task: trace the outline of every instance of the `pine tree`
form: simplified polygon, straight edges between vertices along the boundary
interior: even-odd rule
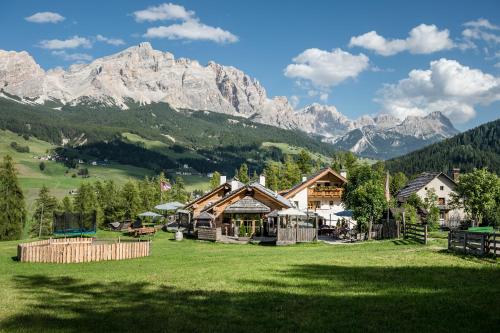
[[[245,184],[249,182],[250,181],[248,167],[246,163],[243,163],[240,167],[238,173],[238,177],[241,182]]]
[[[285,158],[285,162],[283,168],[283,173],[281,179],[281,189],[287,189],[298,183],[301,179],[301,173],[299,167],[290,155],[286,155]]]
[[[308,152],[306,150],[302,149],[299,153],[298,157],[297,158],[297,164],[299,168],[302,175],[306,175],[310,173],[312,169],[312,159]]]
[[[280,180],[279,175],[280,163],[276,162],[269,162],[266,166],[265,170],[264,171],[266,178],[266,186],[274,191],[278,191],[280,188]]]
[[[33,215],[33,222],[31,226],[31,234],[38,237],[43,236],[47,236],[52,234],[52,227],[53,217],[54,211],[58,208],[58,204],[57,199],[51,195],[49,190],[44,184],[39,192],[38,198],[35,201],[35,211]]]
[[[407,178],[404,173],[400,172],[396,172],[391,178],[390,176],[390,182],[389,186],[391,195],[394,196],[407,184]]]
[[[187,202],[189,198],[189,193],[185,190],[185,186],[184,181],[182,177],[178,176],[171,190],[171,196],[172,200],[173,200],[183,203]]]
[[[73,212],[74,209],[73,205],[73,201],[71,197],[65,196],[61,202],[59,206],[59,210],[61,210],[64,212]]]
[[[221,174],[217,171],[215,171],[212,175],[210,182],[210,189],[213,190],[219,186],[220,184],[220,180]]]
[[[139,213],[140,208],[141,204],[139,194],[136,183],[130,180],[126,183],[125,183],[121,190],[120,195],[121,202],[123,213],[124,218],[131,219],[136,218]]]
[[[26,212],[24,196],[17,179],[17,172],[15,169],[12,158],[8,155],[4,157],[3,161],[0,165],[0,240],[11,240],[18,239],[21,237],[24,224],[26,220]]]
[[[82,213],[91,213],[95,212],[96,216],[96,221],[97,225],[102,226],[103,224],[103,213],[100,206],[98,202],[97,196],[94,188],[91,184],[87,183],[82,183],[78,189],[78,192],[74,199],[73,207],[75,212]]]

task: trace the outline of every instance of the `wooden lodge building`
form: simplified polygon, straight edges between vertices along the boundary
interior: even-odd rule
[[[337,212],[343,211],[341,196],[346,179],[328,167],[311,176],[287,191],[277,193],[265,187],[265,177],[261,176],[258,182],[243,184],[236,180],[227,181],[222,175],[220,186],[191,202],[184,207],[184,211],[190,212],[191,229],[198,233],[198,237],[207,230],[212,230],[212,237],[263,237],[267,239],[275,239],[278,244],[284,244],[302,241],[311,241],[317,238],[318,225],[329,219]]]

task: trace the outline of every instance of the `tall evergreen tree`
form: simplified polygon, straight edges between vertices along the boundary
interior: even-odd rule
[[[140,212],[139,212],[141,205],[141,201],[139,196],[139,192],[136,183],[130,180],[126,183],[125,183],[121,190],[120,195],[124,218],[131,219],[135,219]]]
[[[178,176],[177,178],[176,176],[176,180],[170,192],[171,198],[173,200],[183,203],[187,202],[189,198],[189,193],[185,190],[185,186],[184,181],[182,177]]]
[[[299,153],[297,157],[297,162],[298,168],[299,168],[302,175],[306,175],[310,173],[313,167],[312,163],[312,159],[309,153],[304,149],[302,149]]]
[[[90,213],[95,212],[97,225],[102,226],[103,224],[103,213],[99,203],[98,202],[97,195],[94,188],[92,184],[88,183],[82,183],[79,187],[77,191],[78,192],[74,199],[73,207],[75,212],[82,213]]]
[[[250,181],[248,167],[246,163],[243,163],[240,167],[238,173],[238,177],[241,182],[246,184],[247,183]]]
[[[220,184],[220,180],[221,174],[217,171],[215,171],[212,175],[210,182],[210,189],[213,190],[219,186]]]
[[[401,172],[397,172],[391,177],[390,178],[390,185],[389,183],[390,191],[391,195],[394,196],[405,186],[406,186],[408,180],[405,174]]]
[[[278,191],[280,188],[280,163],[276,162],[268,162],[266,166],[264,171],[266,178],[266,186],[274,191]]]
[[[74,210],[73,201],[71,197],[65,196],[62,200],[59,206],[59,210],[61,210],[65,212],[71,212]]]
[[[285,158],[283,174],[282,176],[281,189],[285,189],[290,188],[301,180],[301,173],[298,165],[297,164],[290,155],[286,155]]]
[[[7,154],[0,165],[0,240],[10,240],[19,239],[22,234],[24,224],[26,220],[26,212],[24,196],[18,182],[17,175],[12,158]]]
[[[57,199],[51,195],[49,190],[44,184],[39,192],[38,197],[35,201],[35,211],[33,215],[33,222],[31,226],[31,234],[35,236],[47,236],[52,234],[52,229],[53,217],[54,211],[58,208],[58,204]]]

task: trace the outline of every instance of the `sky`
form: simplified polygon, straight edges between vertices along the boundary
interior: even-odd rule
[[[500,117],[500,1],[271,1],[227,1],[223,0],[185,1],[68,1],[20,0],[0,2],[0,50],[28,51],[44,69],[84,62],[115,53],[144,41],[150,42],[155,49],[171,52],[177,57],[196,59],[203,64],[211,61],[236,67],[258,80],[266,89],[268,96],[286,96],[296,109],[315,102],[332,105],[352,120],[366,114],[389,113],[401,118],[411,115],[425,115],[434,111],[443,111],[459,130],[464,130]]]

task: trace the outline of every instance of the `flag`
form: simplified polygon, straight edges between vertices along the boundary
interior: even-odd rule
[[[165,191],[167,191],[171,189],[172,188],[171,184],[165,181],[160,181],[160,188],[162,192]]]
[[[385,189],[385,193],[386,201],[389,202],[391,198],[390,194],[389,183],[389,172],[387,172],[386,176]]]

